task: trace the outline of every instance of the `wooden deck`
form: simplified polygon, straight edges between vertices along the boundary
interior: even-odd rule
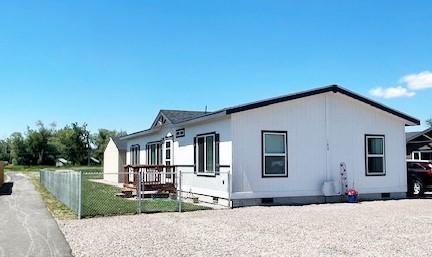
[[[156,165],[126,165],[124,168],[125,175],[124,176],[123,193],[127,196],[132,196],[137,191],[139,178],[140,174],[142,176],[141,181],[141,191],[153,191],[158,192],[155,194],[168,193],[176,193],[176,166]]]

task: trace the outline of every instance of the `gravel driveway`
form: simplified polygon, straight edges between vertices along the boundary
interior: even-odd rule
[[[60,226],[69,242],[75,256],[254,256],[432,256],[432,200],[424,199],[365,202],[358,204],[330,204],[299,206],[265,207],[252,207],[227,210],[218,210],[181,213],[148,214],[79,220],[61,221]]]

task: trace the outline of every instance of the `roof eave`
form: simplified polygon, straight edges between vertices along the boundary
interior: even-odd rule
[[[404,119],[406,121],[405,126],[411,126],[420,125],[420,121],[415,118],[386,106],[375,101],[367,98],[348,90],[337,85],[329,85],[331,86],[324,87],[302,92],[280,97],[273,98],[266,100],[243,105],[235,107],[229,108],[226,111],[227,114],[230,114],[244,111],[262,107],[278,103],[301,98],[329,92],[340,93],[382,110]]]
[[[124,140],[125,139],[130,139],[146,135],[148,135],[156,133],[160,131],[162,127],[156,127],[154,128],[145,130],[133,133],[120,137],[120,139]]]

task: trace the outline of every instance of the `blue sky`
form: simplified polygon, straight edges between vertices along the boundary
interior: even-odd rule
[[[432,1],[182,1],[0,1],[0,113],[3,118],[0,127],[0,139],[15,131],[24,131],[27,125],[33,126],[38,119],[47,123],[56,122],[59,127],[74,121],[86,122],[93,131],[98,128],[119,129],[131,132],[149,127],[159,109],[204,110],[206,104],[210,110],[331,84],[338,84],[414,116],[424,120],[432,116],[432,15]]]

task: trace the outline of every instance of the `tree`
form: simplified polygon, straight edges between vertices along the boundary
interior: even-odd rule
[[[103,155],[106,147],[111,137],[116,137],[126,135],[126,131],[120,131],[104,129],[99,129],[98,132],[93,134],[92,137],[92,141],[95,146],[94,152],[93,156],[99,160],[103,160]]]
[[[90,148],[89,143],[88,145],[87,140],[89,133],[87,129],[87,124],[80,125],[76,122],[70,125],[66,126],[62,129],[58,130],[55,134],[55,138],[53,140],[53,144],[56,145],[59,152],[59,156],[64,158],[70,161],[74,164],[82,164],[86,162]]]
[[[56,152],[55,146],[50,143],[50,140],[53,134],[54,129],[54,125],[52,125],[51,129],[46,128],[42,122],[38,121],[36,124],[37,130],[30,129],[28,126],[25,142],[30,159],[28,161],[32,164],[37,164],[37,165],[54,163],[57,151]]]
[[[8,144],[6,140],[0,140],[0,161],[9,161],[10,163],[10,150]]]
[[[17,132],[14,132],[7,140],[8,146],[10,150],[10,157],[12,161],[13,164],[28,164],[28,153],[26,149],[24,139],[21,133]]]
[[[430,118],[426,120],[426,124],[428,127],[432,127],[432,118]]]

